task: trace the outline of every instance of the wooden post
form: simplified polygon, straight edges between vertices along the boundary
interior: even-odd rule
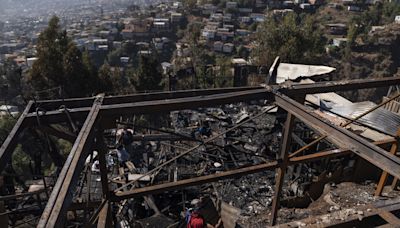
[[[273,198],[270,224],[275,226],[276,221],[277,213],[279,209],[279,204],[281,191],[284,180],[285,172],[288,165],[288,153],[290,148],[291,142],[291,135],[294,123],[295,118],[292,114],[288,113],[287,117],[283,131],[283,135],[279,160],[281,160],[280,166],[277,170],[274,198]]]
[[[99,214],[98,222],[97,224],[97,228],[103,228],[112,227],[111,206],[110,208],[110,202],[107,201],[103,208],[101,210]]]
[[[106,156],[108,152],[108,148],[104,142],[103,135],[103,130],[99,130],[96,139],[98,147],[98,154],[100,173],[101,176],[102,188],[103,195],[108,201],[110,194],[108,183],[108,172],[106,164]]]
[[[102,191],[104,200],[107,201],[103,208],[101,209],[98,220],[97,227],[112,227],[112,219],[111,202],[108,201],[110,198],[111,193],[110,192],[108,182],[108,171],[106,162],[106,158],[108,151],[108,149],[104,141],[103,134],[103,129],[99,129],[97,135],[96,142],[97,140],[98,150],[98,155],[100,172],[102,185]]]
[[[379,181],[375,192],[375,196],[379,196],[381,195],[386,182],[389,175],[386,171],[382,171],[382,173]],[[396,135],[396,142],[393,143],[390,150],[390,153],[394,155],[396,154],[398,147],[398,141],[400,134],[400,128],[398,128]],[[392,185],[392,188],[394,188],[397,182],[397,178],[394,178]]]

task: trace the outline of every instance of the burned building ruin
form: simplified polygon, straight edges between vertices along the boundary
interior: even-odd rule
[[[313,82],[309,80],[274,85],[150,93],[119,96],[103,96],[57,100],[30,101],[0,150],[0,165],[3,193],[0,197],[0,226],[76,227],[185,227],[185,211],[201,203],[200,209],[207,223],[216,227],[263,227],[276,225],[283,227],[366,227],[377,226],[390,227],[399,225],[400,198],[397,189],[397,181],[400,176],[400,160],[397,156],[400,119],[399,112],[400,95],[392,90],[377,104],[367,101],[354,103],[337,94],[342,92],[400,85],[400,76],[387,78]],[[43,157],[31,160],[38,169],[35,175],[25,174],[33,179],[24,183],[29,190],[17,186],[18,177],[12,169],[11,160],[14,149],[32,132],[49,141],[45,157],[60,168],[48,175],[42,175],[40,169]],[[48,137],[61,138],[73,144],[70,152],[64,160]]]

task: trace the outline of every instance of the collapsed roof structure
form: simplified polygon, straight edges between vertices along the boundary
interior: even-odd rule
[[[30,101],[0,149],[0,170],[4,170],[11,159],[14,150],[27,128],[37,128],[47,134],[70,141],[73,145],[54,183],[48,182],[43,178],[42,189],[26,193],[0,196],[6,207],[1,216],[9,216],[22,212],[36,215],[26,223],[33,222],[39,227],[87,226],[108,227],[182,227],[180,214],[191,200],[201,197],[210,209],[204,212],[212,225],[216,225],[220,217],[224,227],[251,224],[251,215],[263,214],[270,225],[275,225],[278,221],[282,227],[305,226],[335,226],[361,224],[365,222],[369,224],[390,226],[400,224],[396,214],[400,209],[400,201],[396,198],[389,201],[373,200],[367,204],[354,206],[355,209],[342,208],[330,198],[323,197],[333,208],[328,220],[322,211],[307,219],[283,219],[279,212],[280,206],[295,207],[300,196],[313,200],[321,196],[321,192],[314,197],[310,196],[315,183],[319,185],[346,179],[349,171],[353,172],[363,166],[354,162],[364,160],[383,171],[375,193],[380,196],[389,175],[394,176],[394,184],[400,176],[400,159],[396,156],[399,116],[383,107],[393,107],[399,95],[384,99],[380,105],[346,102],[344,98],[337,98],[334,104],[333,92],[393,86],[400,84],[400,77],[385,78],[338,81],[287,83],[276,85],[165,92],[106,97],[101,94],[95,97],[59,100]],[[112,162],[120,158],[115,149],[115,141],[121,133],[122,128],[133,132],[131,150],[140,156],[124,164]],[[152,129],[149,125],[136,125],[131,117],[148,114],[169,116],[170,124],[167,128]],[[11,202],[25,201],[32,196],[38,196],[29,204],[36,210],[27,212],[23,206],[11,206]],[[247,220],[241,222],[240,214],[247,214]],[[140,128],[151,129],[138,134]],[[96,159],[98,168],[91,169]],[[45,208],[42,201],[47,201]]]

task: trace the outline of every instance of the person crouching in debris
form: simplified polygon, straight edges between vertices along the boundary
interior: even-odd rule
[[[120,166],[122,167],[126,167],[126,166],[125,162],[129,160],[130,156],[128,152],[125,150],[124,146],[120,144],[119,146],[118,144],[117,151],[117,155],[119,163]]]
[[[206,224],[204,219],[199,212],[198,208],[194,208],[196,209],[189,210],[190,215],[186,218],[187,224],[187,228],[203,228],[207,227],[207,224]]]
[[[133,142],[133,130],[126,127],[124,127],[124,128],[121,135],[120,142],[121,143],[123,144],[126,150],[129,154],[132,154],[133,150],[132,144]]]
[[[100,171],[99,160],[96,158],[93,163],[91,169],[92,172],[95,173],[100,173]]]
[[[207,121],[206,121],[201,125],[201,127],[199,123],[195,123],[197,124],[195,125],[199,127],[193,132],[192,133],[192,137],[195,138],[199,139],[200,137],[198,136],[201,136],[210,137],[212,134],[209,122]]]
[[[222,222],[223,221],[218,221],[217,225],[215,226],[212,225],[206,222],[206,220],[204,217],[201,212],[203,205],[204,201],[203,198],[199,198],[201,199],[196,199],[192,200],[191,205],[194,207],[186,210],[185,219],[187,226],[187,228],[216,228],[221,226]]]

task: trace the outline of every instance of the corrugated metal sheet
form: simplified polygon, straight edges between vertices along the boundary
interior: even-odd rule
[[[326,66],[312,65],[296,64],[284,63],[280,63],[278,67],[277,74],[277,84],[282,83],[287,80],[294,80],[300,77],[309,77],[327,74],[332,72],[337,69],[335,68]]]
[[[380,108],[368,114],[357,121],[385,133],[394,136],[396,135],[397,128],[400,127],[400,115],[394,113],[383,108]],[[330,111],[339,115],[342,116],[353,119],[371,109],[376,106],[376,104],[367,100],[366,102],[362,102],[339,106],[335,105],[331,107]]]

